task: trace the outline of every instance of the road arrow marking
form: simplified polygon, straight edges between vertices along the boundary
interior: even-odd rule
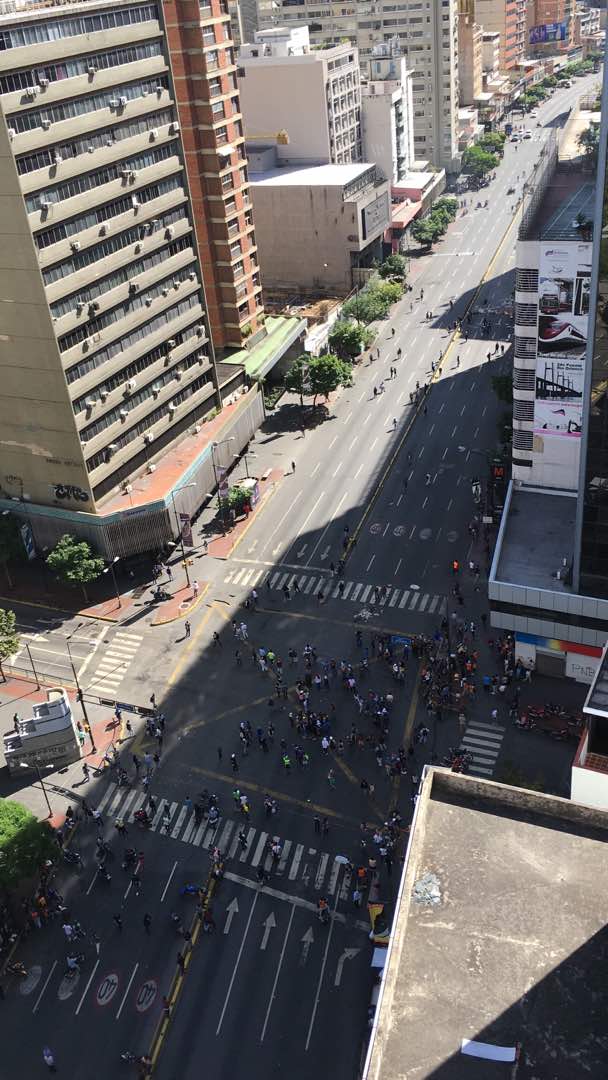
[[[324,550],[320,557],[322,561],[327,559],[330,549],[330,545],[328,545]]]
[[[271,912],[263,924],[264,926],[264,931],[260,947],[262,951],[266,949],[270,934],[272,928],[276,927],[276,920],[274,914]]]
[[[297,558],[302,558],[305,553],[307,549],[308,544],[304,544],[301,549],[297,552]]]
[[[336,986],[340,986],[345,961],[352,959],[361,951],[359,948],[346,948],[342,953],[338,961],[334,984]]]
[[[247,554],[253,553],[256,548],[258,543],[256,539],[251,546],[247,549]]]
[[[273,556],[276,556],[281,549],[281,544],[277,545],[272,551]]]
[[[314,940],[314,936],[311,926],[303,936],[301,940],[302,942],[302,950],[299,962],[300,967],[306,964],[310,947]]]
[[[227,907],[227,916],[225,925],[224,930],[224,934],[227,934],[229,932],[234,915],[239,911],[238,903],[236,897],[235,897]]]

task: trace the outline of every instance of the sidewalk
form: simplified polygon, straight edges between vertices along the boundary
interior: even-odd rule
[[[241,540],[258,514],[267,503],[276,489],[279,482],[286,474],[280,469],[273,469],[265,480],[259,479],[260,496],[256,505],[248,515],[239,519],[235,524],[225,535],[221,535],[208,542],[208,553],[217,559],[228,559],[234,549]]]

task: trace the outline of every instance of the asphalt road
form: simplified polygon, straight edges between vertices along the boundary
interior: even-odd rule
[[[506,188],[533,163],[540,146],[534,139],[507,151],[496,182],[482,193],[491,207],[461,216],[437,251],[414,265],[414,311],[407,296],[381,334],[381,359],[358,370],[354,387],[338,397],[325,424],[304,438],[258,436],[259,458],[275,451],[296,462],[296,474],[285,478],[228,562],[206,560],[205,571],[213,583],[186,642],[177,627],[156,631],[127,628],[140,642],[126,646],[113,628],[75,646],[87,686],[112,688],[129,700],[144,700],[167,680],[163,704],[168,729],[151,788],[161,811],[167,803],[172,822],[161,836],[160,816],[149,833],[130,825],[128,840],[146,856],[140,896],[123,869],[112,823],[117,815],[128,817],[144,798],[140,784],[119,791],[105,775],[78,792],[103,809],[105,834],[118,855],[109,884],[93,880],[94,827],[84,827],[76,839],[88,865],[61,883],[67,904],[86,929],[82,972],[75,982],[64,982],[65,945],[59,923],[29,938],[21,955],[32,976],[21,984],[8,980],[4,1020],[24,1037],[5,1041],[4,1067],[8,1075],[37,1075],[45,1043],[54,1048],[61,1071],[79,1080],[116,1074],[120,1048],[144,1052],[162,1013],[161,998],[171,987],[180,942],[168,916],[175,909],[189,919],[194,903],[178,894],[183,882],[205,880],[211,846],[217,842],[226,852],[227,874],[213,903],[216,933],[203,936],[193,954],[156,1074],[164,1080],[186,1080],[203,1075],[240,1080],[253,1074],[352,1077],[360,1054],[372,981],[364,909],[354,909],[337,854],[360,860],[361,822],[380,823],[397,800],[406,820],[422,756],[417,752],[399,789],[377,766],[369,748],[326,761],[312,740],[310,767],[283,769],[278,741],[295,742],[288,715],[291,705],[275,699],[273,680],[247,660],[236,666],[230,620],[235,617],[248,623],[249,642],[281,653],[295,647],[299,656],[286,681],[302,676],[302,649],[312,641],[322,661],[361,658],[354,639],[353,614],[371,607],[374,625],[405,632],[432,631],[450,594],[450,560],[468,561],[471,481],[484,463],[473,451],[493,449],[501,410],[489,383],[500,362],[484,363],[488,348],[475,315],[469,342],[451,350],[427,399],[427,416],[412,417],[408,394],[431,376],[430,366],[449,342],[447,323],[465,311],[512,218]],[[492,342],[509,343],[510,327],[501,312],[511,292],[515,230],[510,231],[474,304],[494,318]],[[402,688],[372,655],[370,628],[363,639],[372,663],[367,688],[396,693],[390,724],[390,746],[400,745],[415,706],[413,663]],[[352,533],[394,454],[392,464],[347,565],[343,600],[327,569],[340,555],[346,524]],[[324,712],[336,705],[332,726],[337,738],[345,738],[352,723],[362,724],[352,698],[333,678],[319,700]],[[222,815],[217,835],[199,832],[183,801],[204,788],[218,792]],[[269,751],[240,756],[238,725],[246,717],[255,729],[273,723],[277,733]],[[266,856],[266,840],[279,835],[283,854],[266,891],[256,887],[256,869]],[[231,796],[235,782],[252,800],[246,852],[237,845],[241,819]],[[65,625],[49,629],[27,613],[19,613],[33,634],[46,633],[36,646],[60,651]],[[539,117],[547,123],[597,80],[586,80],[543,106]],[[326,893],[336,914],[328,928],[315,917],[317,898]],[[389,902],[398,878],[398,862],[391,877],[383,871],[381,894]],[[278,800],[279,814],[268,821],[262,806],[265,791]],[[258,612],[242,607],[255,581],[261,598]],[[435,734],[438,753],[452,737],[445,728]],[[466,593],[481,610],[483,600],[467,579]],[[327,817],[327,834],[315,832],[314,816]],[[386,596],[372,604],[374,586],[390,585]],[[376,786],[371,801],[359,785],[363,777]],[[239,753],[239,774],[230,773],[230,753]],[[146,911],[153,917],[150,936],[142,925]],[[211,646],[211,630],[220,632],[221,645]],[[112,922],[114,913],[123,917],[122,934]],[[284,582],[293,588],[289,601],[280,592]],[[385,391],[374,399],[373,390],[384,378]],[[330,766],[336,773],[335,789],[327,779]],[[133,747],[127,743],[123,757],[128,765]]]

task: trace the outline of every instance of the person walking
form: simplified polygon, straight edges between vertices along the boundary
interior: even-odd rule
[[[112,918],[118,930],[122,932],[123,926],[122,918],[120,914],[113,914]]]
[[[85,762],[82,767],[84,781],[86,784],[89,780],[90,769],[89,765]]]
[[[185,959],[184,955],[180,952],[178,952],[176,962],[181,974],[183,975],[185,971]]]
[[[146,912],[143,917],[143,924],[146,934],[151,935],[152,916]]]
[[[191,625],[189,620],[186,620],[184,625],[185,637],[186,639],[190,638],[191,632]]]
[[[103,818],[99,809],[96,809],[91,812],[97,826],[98,830],[102,830],[104,826]]]
[[[296,469],[296,465],[295,461],[292,461],[291,464],[291,469],[292,473],[295,473]]]
[[[50,1072],[56,1072],[57,1070],[53,1053],[49,1047],[44,1047],[42,1052],[43,1060]]]
[[[315,834],[320,834],[321,832],[321,823],[320,819],[317,814],[316,816],[315,814],[314,821],[314,830]]]
[[[232,770],[234,773],[238,773],[239,767],[238,760],[235,753],[231,753],[231,759],[230,757]]]
[[[223,755],[223,751],[221,746],[217,746],[217,752],[218,762],[221,763],[222,761]]]

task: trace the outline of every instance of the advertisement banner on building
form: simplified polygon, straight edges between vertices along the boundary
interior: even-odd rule
[[[535,26],[530,29],[529,38],[531,45],[542,44],[565,41],[567,34],[567,27],[565,22],[555,22]]]
[[[179,516],[180,522],[180,528],[181,538],[184,544],[188,546],[193,546],[193,539],[190,515],[186,513],[180,512]]]
[[[579,440],[581,434],[585,359],[587,339],[591,261],[591,244],[565,243],[561,245],[547,245],[541,248],[539,274],[539,298],[538,345],[534,417],[534,432],[539,435]]]

